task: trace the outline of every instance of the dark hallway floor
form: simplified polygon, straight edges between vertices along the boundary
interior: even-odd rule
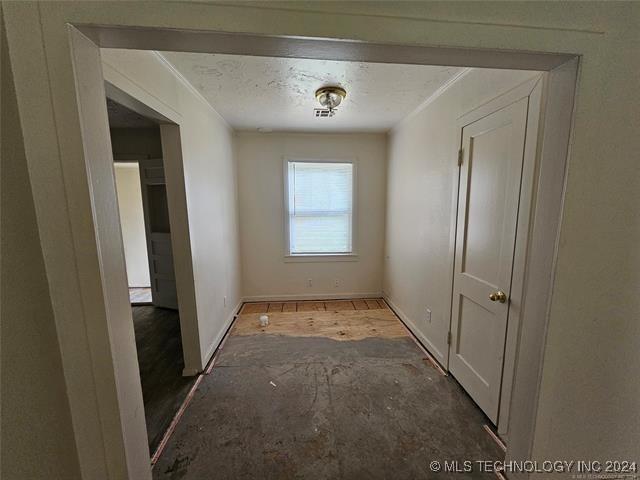
[[[443,376],[430,364],[391,312],[385,309],[357,312],[293,312],[270,314],[270,325],[263,329],[257,326],[259,314],[240,315],[210,375],[206,375],[153,471],[155,479],[328,479],[394,479],[451,478],[452,474],[430,472],[430,460],[502,460],[503,453],[483,428],[486,418],[452,378]],[[495,474],[456,474],[455,478],[495,478]]]
[[[187,395],[190,388],[197,377],[182,377],[182,371],[184,367],[178,311],[148,306],[132,306],[137,351],[141,380],[150,452],[154,451],[160,442],[164,433]]]

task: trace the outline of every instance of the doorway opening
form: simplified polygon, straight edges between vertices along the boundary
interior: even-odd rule
[[[366,262],[381,260],[370,255],[373,236],[365,229],[379,222],[384,203],[375,206],[379,198],[375,181],[370,180],[384,167],[385,141],[357,136],[365,116],[375,129],[399,115],[382,135],[392,138],[392,173],[403,185],[403,195],[421,193],[418,203],[427,212],[430,203],[453,214],[429,225],[433,238],[424,239],[424,245],[446,244],[447,236],[454,232],[449,259],[437,264],[437,252],[428,258],[434,280],[420,293],[403,284],[403,278],[389,278],[384,292],[368,292],[381,294],[451,376],[447,381],[459,384],[479,407],[493,433],[508,439],[509,415],[519,334],[519,293],[511,284],[515,264],[522,265],[521,242],[526,245],[537,150],[542,94],[547,80],[541,71],[492,70],[395,64],[382,66],[365,63],[200,54],[180,52],[160,52],[155,54],[195,90],[198,84],[200,100],[219,109],[237,131],[234,143],[238,176],[244,264],[245,300],[252,301],[241,312],[272,314],[281,323],[279,312],[290,320],[294,312],[355,310],[367,300],[339,287],[348,279],[343,263],[356,272]],[[452,295],[460,295],[458,282],[447,285],[448,269],[466,262],[482,268],[467,277],[480,278],[482,271],[500,271],[500,281],[492,277],[488,283],[515,301],[502,307],[499,322],[485,314],[494,305],[485,291],[470,304],[468,294],[453,305],[455,322],[451,318]],[[318,85],[313,82],[338,81],[336,71],[350,80],[347,97],[331,118],[315,118],[305,102]],[[368,92],[385,91],[391,79],[405,78],[409,72],[431,86],[428,94],[405,79],[406,97],[424,95],[417,100],[393,99],[393,110],[381,100],[369,105],[361,84],[367,82]],[[110,49],[106,57],[112,69],[122,65],[157,61],[143,52]],[[406,159],[419,156],[421,136],[415,133],[419,127],[430,140],[429,150],[457,149],[442,161],[430,157],[408,167]],[[160,465],[171,464],[199,439],[182,435],[170,442],[168,452],[160,456]],[[267,97],[287,89],[297,93],[285,116],[272,117]],[[385,267],[393,274],[400,264],[395,259],[405,253],[409,262],[418,265],[425,260],[410,244],[395,251],[392,245]],[[312,289],[320,268],[332,275],[333,290],[347,299],[328,302],[332,294]],[[438,168],[442,178],[456,183],[450,192],[439,185],[411,184],[411,178],[430,178]],[[393,245],[413,227],[392,217],[389,236]],[[270,82],[284,69],[295,79],[271,89],[260,88],[260,82]],[[422,301],[432,317],[427,323],[411,309]],[[395,210],[409,212],[415,228],[420,212],[405,204]],[[394,183],[389,196],[395,204],[403,202]],[[440,131],[433,133],[430,115],[435,108]],[[184,446],[180,453],[172,448],[172,442]],[[231,335],[231,344],[238,342],[236,328]],[[477,129],[476,136],[464,136],[472,127]],[[264,79],[254,80],[254,72],[263,72]],[[376,115],[375,108],[386,109],[386,115]],[[285,287],[277,287],[285,278],[291,282]],[[459,95],[468,95],[467,101],[459,102]],[[362,156],[363,146],[367,144],[368,155]],[[273,207],[284,202],[283,212]],[[453,208],[446,203],[454,195]],[[294,275],[305,275],[304,283]],[[526,234],[516,241],[517,232]],[[188,411],[184,422],[192,420]],[[240,378],[233,381],[240,388]]]
[[[115,182],[127,277],[127,284],[131,306],[150,455],[157,449],[167,429],[195,381],[195,377],[182,375],[185,369],[180,313],[171,236],[171,228],[162,145],[160,122],[137,112],[108,97],[106,97],[110,137],[114,163]]]
[[[539,190],[543,194],[536,197],[536,212],[547,207],[557,213],[562,199],[562,175],[566,153],[566,144],[570,130],[571,110],[566,111],[566,105],[572,103],[575,80],[576,63],[570,58],[532,54],[530,64],[527,55],[520,54],[511,59],[508,54],[495,56],[495,52],[475,56],[466,51],[450,51],[452,65],[473,65],[483,67],[514,68],[518,65],[533,70],[548,70],[545,105],[553,115],[544,116],[544,134],[537,137],[537,159],[539,166],[538,184],[544,184]],[[325,57],[347,60],[355,55],[361,59],[390,63],[390,58],[394,58],[394,62],[407,61],[413,56],[413,63],[430,64],[429,53],[434,54],[432,49],[420,50],[421,61],[416,60],[415,50],[402,51],[403,46],[384,45],[371,49],[369,44],[359,51],[357,42],[349,46],[353,48],[343,49],[345,42],[335,42],[331,40],[299,39],[272,37],[266,40],[262,37],[252,39],[260,44],[262,54],[271,47],[275,48],[274,55],[282,51],[275,47],[297,43],[299,56],[307,48],[306,54],[321,59]],[[539,289],[539,297],[544,300],[537,305],[547,304],[550,285],[544,279],[550,278],[547,274],[553,265],[547,262],[532,262],[532,258],[552,259],[554,254],[553,241],[557,232],[558,218],[554,215],[536,215],[528,229],[532,247],[528,254],[528,277],[534,276],[539,280],[527,283],[526,287],[528,291]],[[540,352],[535,349],[542,342],[546,316],[535,317],[537,306],[525,303],[521,316],[535,320],[522,330],[520,351],[534,352],[528,365],[517,365],[522,371],[517,372],[512,402],[512,408],[527,408],[522,405],[523,398],[537,398],[537,384],[522,381],[540,370]],[[100,38],[100,42],[107,44],[118,36],[109,36],[108,27],[87,27],[85,36],[79,35],[71,40],[82,44],[86,48],[74,50],[77,54],[75,61],[95,62],[95,67],[99,70],[98,46],[91,39]],[[512,434],[520,440],[519,447],[525,446],[532,433],[531,419],[526,415],[517,415],[520,423]],[[207,41],[198,48],[213,53],[211,44],[231,54],[235,47],[227,42],[217,43],[205,33],[198,31],[198,38],[207,37]],[[124,41],[113,43],[122,46],[128,42],[128,48],[135,48],[137,35],[144,35],[144,31],[138,29]],[[557,94],[564,99],[563,112],[555,111],[559,107],[549,100]],[[86,69],[75,69],[76,79],[80,85],[87,75]],[[78,101],[90,103],[89,96],[86,90],[80,92]],[[321,51],[308,47],[317,41],[327,48]],[[83,129],[89,128],[93,121],[85,115]],[[399,309],[398,314],[407,318],[419,316],[413,312],[401,314]],[[134,404],[121,405],[130,414]],[[395,47],[400,54],[395,57],[388,56]],[[554,123],[563,125],[560,129],[554,129]],[[116,362],[123,358],[113,355]],[[100,232],[110,239],[108,232]],[[101,192],[106,195],[110,193],[107,189]],[[96,29],[100,31],[100,35],[96,35]],[[246,41],[243,47],[246,51],[247,45]],[[308,282],[308,287],[312,286],[313,282]],[[436,53],[442,54],[441,48]],[[391,290],[390,297],[395,294]]]
[[[134,306],[153,305],[149,267],[149,258],[147,248],[147,236],[145,232],[145,216],[140,177],[140,163],[136,160],[129,161],[114,161],[115,177],[125,257],[130,303]]]

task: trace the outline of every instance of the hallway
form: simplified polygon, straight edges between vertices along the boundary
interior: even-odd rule
[[[138,361],[140,372],[150,455],[156,449],[170,423],[195,381],[195,377],[182,377],[184,365],[181,341],[179,316],[177,311],[149,306],[132,306]]]
[[[436,474],[429,471],[429,460],[500,460],[504,454],[483,427],[487,419],[452,377],[445,377],[431,364],[391,310],[380,300],[382,308],[367,310],[325,310],[269,313],[269,326],[261,329],[258,319],[261,313],[244,313],[239,316],[209,375],[205,375],[152,473],[156,479],[205,479],[214,471],[217,478],[233,479],[342,478],[396,479],[431,478]],[[482,478],[478,471],[458,478]]]

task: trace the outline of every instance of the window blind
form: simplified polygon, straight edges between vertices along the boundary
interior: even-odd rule
[[[303,162],[289,161],[288,166],[289,245],[291,254],[343,254],[352,252],[352,233],[353,163],[315,162]]]

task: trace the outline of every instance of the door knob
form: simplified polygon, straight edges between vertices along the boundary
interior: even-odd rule
[[[499,290],[495,292],[494,292],[489,295],[489,299],[492,301],[498,301],[501,303],[505,303],[507,298],[507,297],[504,291]]]

